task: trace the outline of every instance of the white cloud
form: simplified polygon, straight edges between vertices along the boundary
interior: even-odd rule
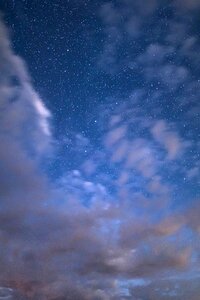
[[[11,47],[7,31],[2,22],[0,24],[0,53],[1,51],[0,60],[0,66],[4,76],[0,76],[0,81],[1,101],[3,110],[1,112],[1,126],[0,133],[2,133],[6,130],[8,136],[18,138],[18,142],[31,147],[35,154],[40,155],[49,149],[51,141],[51,131],[49,121],[51,114],[35,90],[33,86],[25,64],[23,60],[19,56],[15,55]]]

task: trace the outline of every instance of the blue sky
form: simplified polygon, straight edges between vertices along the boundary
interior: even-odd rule
[[[96,299],[100,300],[125,299],[188,299],[197,300],[200,293],[198,284],[200,275],[199,255],[200,211],[199,197],[200,193],[199,171],[200,163],[200,114],[199,25],[200,2],[196,0],[169,1],[147,0],[142,2],[138,0],[98,1],[19,1],[4,1],[0,6],[2,14],[0,22],[0,95],[1,99],[0,134],[1,139],[0,156],[0,283],[2,287],[10,287],[18,299]]]

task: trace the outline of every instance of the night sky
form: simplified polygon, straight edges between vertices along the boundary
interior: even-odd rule
[[[200,72],[200,0],[54,0],[2,0],[0,4],[0,299],[68,300],[200,300]]]

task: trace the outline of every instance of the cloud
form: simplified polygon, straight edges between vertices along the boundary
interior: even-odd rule
[[[120,22],[120,15],[119,13],[112,3],[109,2],[102,5],[100,12],[100,14],[103,19],[105,23],[110,25],[117,24]]]
[[[26,67],[24,61],[18,56],[13,53],[10,42],[7,30],[1,20],[0,25],[0,67],[2,71],[0,77],[0,93],[1,101],[0,124],[1,150],[0,149],[1,171],[0,175],[1,181],[1,201],[7,208],[12,209],[11,198],[15,207],[25,205],[35,197],[43,198],[46,193],[46,179],[41,175],[36,162],[43,158],[44,154],[50,153],[52,140],[49,120],[51,114],[42,101],[34,89]],[[22,201],[18,200],[23,197]]]
[[[174,46],[165,46],[161,44],[151,44],[147,47],[146,51],[137,58],[137,62],[144,67],[144,74],[146,78],[150,81],[154,80],[158,80],[164,84],[167,87],[171,89],[176,88],[181,84],[183,84],[187,79],[189,75],[188,69],[184,66],[179,66],[174,64],[169,64],[168,60],[170,56],[173,57],[175,50]]]
[[[122,127],[118,127],[110,131],[107,135],[105,141],[105,143],[107,147],[111,147],[114,143],[115,144],[121,139],[125,136],[126,132],[126,126],[120,126]]]
[[[40,98],[33,86],[24,61],[18,56],[12,50],[7,30],[2,21],[0,21],[0,66],[1,70],[0,81],[0,96],[1,100],[0,127],[1,146],[0,151],[0,218],[1,254],[0,265],[1,271],[0,280],[4,282],[11,280],[12,276],[16,278],[17,273],[23,273],[24,269],[23,264],[23,250],[30,249],[33,241],[31,243],[31,226],[27,225],[34,214],[42,208],[44,203],[49,195],[49,185],[46,176],[40,171],[39,162],[43,159],[45,155],[51,152],[51,144],[52,140],[49,120],[52,115]],[[20,266],[23,268],[19,271]],[[19,261],[12,262],[19,259]]]
[[[106,35],[104,47],[98,61],[98,65],[106,72],[113,75],[119,71],[123,65],[119,62],[118,55],[118,49],[123,41],[125,36],[129,36],[133,38],[138,38],[141,34],[141,30],[144,23],[144,19],[152,15],[155,10],[157,6],[157,1],[153,0],[149,1],[145,0],[145,4],[143,5],[138,1],[127,1],[124,3],[121,1],[119,1],[119,5],[113,5],[110,1],[102,5],[100,11],[100,15],[105,26],[105,35]]]
[[[198,176],[199,174],[199,168],[196,166],[187,171],[187,177],[190,179]]]
[[[138,61],[146,65],[158,64],[163,63],[167,55],[168,55],[174,51],[173,47],[168,46],[164,46],[160,44],[156,43],[154,44],[150,44],[147,48],[145,52],[138,57]]]
[[[164,147],[168,154],[168,159],[171,160],[175,158],[183,151],[184,147],[182,143],[180,138],[176,132],[170,131],[165,121],[163,120],[158,120],[153,126],[151,130],[151,132],[155,140],[160,143]]]
[[[36,156],[46,152],[47,148],[50,147],[51,135],[49,120],[51,113],[46,107],[33,87],[25,64],[23,60],[13,52],[9,40],[7,30],[1,21],[0,32],[1,45],[0,48],[1,55],[0,60],[0,65],[2,72],[0,78],[1,106],[1,133],[19,141],[27,150],[33,151]]]
[[[150,284],[143,286],[134,287],[130,289],[130,299],[139,299],[142,297],[148,297],[151,299],[166,300],[171,299],[175,299],[179,300],[184,299],[184,300],[188,299],[188,297],[193,300],[197,300],[200,291],[199,290],[199,278],[197,277],[192,278],[188,279],[187,277],[185,278],[181,278],[177,277],[176,279],[172,279],[168,278],[162,279],[161,280],[158,278],[152,281]]]
[[[154,160],[154,156],[152,155],[152,151],[147,141],[140,139],[135,139],[131,144],[129,151],[128,151],[126,163],[127,168],[134,168],[134,167],[146,177],[150,177],[156,173],[156,161]]]
[[[179,10],[180,8],[186,10],[195,10],[200,8],[200,4],[198,0],[186,0],[180,1],[182,0],[176,0],[175,2],[174,0],[174,5],[176,5]]]

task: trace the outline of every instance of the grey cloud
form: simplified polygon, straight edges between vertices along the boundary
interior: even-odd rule
[[[199,176],[199,171],[200,171],[198,166],[196,166],[187,171],[187,177],[190,179],[194,178]]]
[[[115,5],[109,2],[103,5],[101,9],[101,15],[105,28],[105,43],[103,53],[100,54],[99,64],[102,69],[111,75],[125,70],[128,68],[143,75],[148,82],[157,81],[161,87],[170,91],[174,91],[181,86],[185,89],[191,76],[190,70],[184,62],[180,65],[174,64],[175,58],[179,55],[183,62],[185,57],[190,60],[190,64],[196,66],[199,62],[199,58],[197,54],[199,50],[194,42],[199,38],[197,36],[193,36],[188,28],[190,28],[189,23],[190,22],[189,13],[185,15],[182,14],[178,21],[173,17],[167,24],[166,34],[164,34],[159,43],[155,42],[155,37],[151,40],[148,35],[143,36],[144,32],[148,32],[148,29],[142,30],[148,24],[149,18],[160,6],[159,1],[146,1],[141,3],[140,1],[120,1]],[[118,52],[126,43],[128,46],[131,39],[138,49],[138,38],[142,38],[150,42],[147,46],[146,52],[138,57],[134,50],[125,57],[119,58]],[[199,0],[187,1],[181,1],[177,0],[172,3],[172,7],[177,15],[184,9],[188,11],[198,9],[199,7]],[[155,25],[151,37],[158,36],[159,25]]]
[[[120,126],[122,127],[117,127],[113,129],[109,132],[108,133],[106,137],[105,142],[106,146],[109,147],[113,146],[115,144],[125,136],[126,132],[126,126]]]
[[[39,155],[45,151],[50,145],[50,139],[51,135],[49,122],[49,118],[51,115],[49,111],[45,106],[36,92],[33,87],[23,60],[13,52],[10,44],[7,31],[2,22],[0,28],[1,49],[0,66],[3,76],[0,77],[1,105],[2,108],[1,113],[1,134],[5,134],[19,141],[25,149],[29,149],[35,153],[35,155]]]
[[[1,141],[0,158],[1,170],[0,174],[1,184],[1,200],[2,214],[9,210],[13,211],[25,209],[29,206],[35,205],[31,202],[37,202],[37,199],[43,200],[47,194],[47,180],[40,172],[36,162],[42,159],[44,153],[50,153],[51,143],[51,135],[49,121],[50,113],[34,89],[30,79],[24,62],[20,57],[16,56],[12,50],[9,39],[8,33],[4,25],[1,20],[0,25],[0,66],[1,70],[0,83],[1,113],[0,111],[0,135]]]
[[[106,24],[112,24],[110,25],[117,24],[120,22],[120,14],[117,10],[112,3],[109,2],[107,3],[103,5],[102,5],[101,9],[100,14]]]
[[[152,44],[147,47],[146,51],[137,58],[137,62],[144,67],[144,73],[147,79],[151,81],[152,80],[158,80],[164,84],[169,88],[176,88],[181,84],[185,82],[189,75],[189,72],[186,67],[182,66],[178,66],[168,63],[167,60],[168,57],[175,52],[175,48],[172,46],[165,46],[157,44]]]
[[[145,65],[157,64],[158,65],[159,63],[163,63],[165,59],[167,56],[168,55],[174,51],[173,47],[160,45],[161,44],[155,43],[157,44],[150,44],[147,48],[145,52],[138,57],[138,61],[144,64]]]
[[[199,8],[200,8],[200,2],[197,0],[175,0],[174,3],[174,5],[176,5],[178,9],[191,10],[195,10]]]
[[[184,299],[184,300],[188,299],[197,300],[199,296],[200,291],[199,288],[199,277],[197,276],[188,280],[188,278],[181,278],[177,277],[175,280],[166,278],[161,280],[160,279],[156,279],[154,280],[149,284],[145,286],[140,286],[131,288],[130,291],[131,299],[137,300],[143,298],[141,299],[146,299],[155,300],[153,299],[164,300],[175,299],[180,300]]]
[[[178,155],[182,154],[181,153],[184,149],[184,145],[181,140],[181,139],[176,132],[170,131],[165,121],[164,120],[160,120],[155,123],[151,130],[152,134],[156,141],[160,143],[166,150],[168,154],[168,159],[174,159]]]
[[[28,224],[35,213],[43,207],[43,203],[49,195],[49,187],[47,178],[39,169],[39,162],[43,157],[44,153],[50,153],[52,140],[49,121],[51,114],[42,101],[32,85],[27,69],[23,60],[13,52],[10,42],[8,33],[2,21],[0,21],[0,66],[1,70],[0,81],[0,97],[1,101],[0,124],[0,136],[1,140],[0,157],[0,221],[1,255],[0,266],[1,270],[0,281],[5,282],[19,275],[19,278],[24,271],[23,260],[19,259],[21,254],[27,248],[31,248],[33,236],[31,232],[31,228]]]
[[[152,14],[155,10],[157,6],[157,1],[152,0],[150,1],[146,1],[141,5],[140,1],[131,1],[119,2],[119,6],[115,6],[110,2],[103,4],[100,11],[100,15],[105,26],[105,30],[106,40],[104,46],[103,52],[99,58],[98,64],[103,70],[112,75],[119,71],[123,64],[119,62],[117,56],[117,49],[119,45],[123,42],[124,36],[128,35],[128,36],[136,38],[140,37],[141,28],[144,22],[144,17],[147,17]]]
[[[125,28],[127,32],[131,37],[135,38],[139,37],[140,31],[141,21],[139,17],[135,16],[131,17],[125,24]]]
[[[127,157],[126,164],[127,168],[134,168],[134,167],[140,172],[141,172],[144,177],[150,177],[156,173],[156,162],[153,155],[151,147],[150,147],[148,142],[142,139],[135,139],[130,145],[129,151],[127,155]]]

